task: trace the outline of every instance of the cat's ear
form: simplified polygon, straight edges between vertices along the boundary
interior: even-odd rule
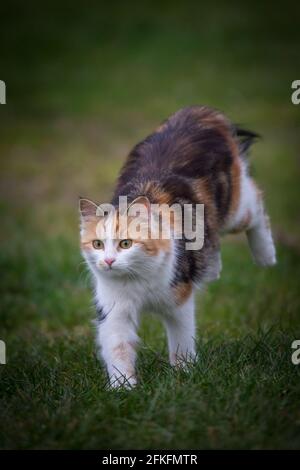
[[[131,202],[128,207],[127,211],[128,213],[129,209],[133,207],[134,205],[139,204],[146,207],[149,216],[151,212],[151,204],[149,200],[146,196],[139,196]]]
[[[97,214],[98,205],[94,202],[88,199],[80,197],[79,200],[79,210],[81,218],[82,219],[87,219],[93,217],[95,217]]]

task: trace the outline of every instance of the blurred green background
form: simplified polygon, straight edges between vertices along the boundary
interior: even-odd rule
[[[0,366],[0,446],[7,448],[95,448],[166,447],[170,448],[261,447],[300,447],[299,368],[291,364],[291,341],[300,337],[299,319],[300,311],[299,277],[300,273],[299,176],[300,107],[291,103],[291,82],[300,78],[300,8],[298,2],[220,2],[105,2],[91,1],[85,4],[54,0],[41,2],[7,2],[1,6],[0,49],[0,77],[7,85],[7,105],[0,105],[1,278],[0,315],[0,336],[7,344],[7,366]],[[278,247],[279,266],[265,271],[254,266],[242,237],[224,239],[222,279],[198,297],[199,363],[188,377],[168,369],[164,334],[156,319],[146,318],[141,333],[143,344],[139,361],[140,387],[129,395],[125,392],[113,393],[105,389],[106,379],[95,356],[91,320],[93,316],[88,279],[79,254],[77,201],[80,194],[101,201],[109,200],[117,174],[128,151],[166,117],[180,108],[192,104],[204,104],[221,109],[232,120],[260,133],[263,137],[253,148],[251,159],[255,176],[264,189]]]

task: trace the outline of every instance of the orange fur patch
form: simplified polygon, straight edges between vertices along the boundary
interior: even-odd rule
[[[196,193],[198,199],[198,203],[204,204],[204,208],[205,220],[211,228],[217,231],[218,229],[218,220],[216,207],[213,198],[213,196],[210,191],[208,181],[204,178],[200,178],[194,182],[194,189]]]
[[[96,239],[97,237],[96,231],[97,223],[98,225],[100,218],[95,216],[96,217],[91,217],[87,220],[85,220],[82,224],[83,229],[81,237],[81,244],[83,248],[89,248],[89,246],[88,245],[92,243],[92,241]]]
[[[231,174],[231,192],[229,212],[228,213],[227,218],[234,214],[238,207],[239,202],[240,198],[240,185],[241,165],[238,145],[234,139],[229,129],[228,125],[217,128],[227,142],[229,147],[232,158],[232,162],[230,170]],[[223,120],[223,124],[228,121]]]
[[[127,377],[131,377],[135,376],[135,371],[133,365],[128,361],[132,353],[133,345],[129,343],[120,343],[119,345],[114,348],[113,349],[113,355],[114,359],[125,363],[128,363],[126,370],[126,375]]]
[[[135,241],[135,242],[140,244],[143,248],[149,255],[154,256],[158,255],[159,251],[162,250],[166,252],[169,252],[171,247],[170,240],[158,240],[146,239],[148,240],[143,240]]]
[[[93,240],[98,238],[97,230],[99,234],[99,229],[103,228],[107,220],[107,217],[94,217],[88,219],[83,225],[83,232],[81,238],[81,245],[83,249],[93,249],[92,244]],[[144,250],[150,255],[155,256],[162,250],[166,252],[169,252],[171,248],[171,243],[169,239],[150,239],[150,228],[149,226],[149,238],[143,239],[137,235],[132,241],[141,245]],[[120,225],[120,220],[119,213],[117,210],[114,221],[115,227],[115,233],[120,236],[116,238],[116,241],[121,241],[121,240],[129,238],[127,231],[125,232],[119,231]],[[128,227],[133,217],[127,217]],[[122,250],[118,245],[117,251]]]
[[[240,157],[235,157],[233,163],[231,167],[231,185],[232,189],[231,196],[231,202],[229,210],[229,214],[231,215],[235,213],[238,207],[240,199],[240,188],[241,180],[240,176],[241,174],[240,161]]]
[[[179,305],[183,304],[189,297],[191,295],[192,289],[192,284],[191,282],[185,283],[184,282],[177,284],[174,288],[173,287],[174,291],[176,302]]]

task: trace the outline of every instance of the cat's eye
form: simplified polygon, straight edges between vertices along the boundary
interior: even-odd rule
[[[104,247],[104,245],[102,241],[98,239],[97,240],[93,240],[92,244],[93,244],[94,249],[98,249],[97,250],[105,248]]]
[[[123,249],[127,249],[131,247],[132,245],[132,240],[128,239],[125,239],[120,241],[119,246]]]

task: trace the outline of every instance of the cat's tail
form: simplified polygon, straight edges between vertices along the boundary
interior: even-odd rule
[[[233,131],[236,138],[237,138],[240,150],[240,155],[245,157],[248,155],[248,151],[251,146],[252,145],[261,137],[260,135],[252,131],[245,129],[242,128],[237,125],[234,125]]]

